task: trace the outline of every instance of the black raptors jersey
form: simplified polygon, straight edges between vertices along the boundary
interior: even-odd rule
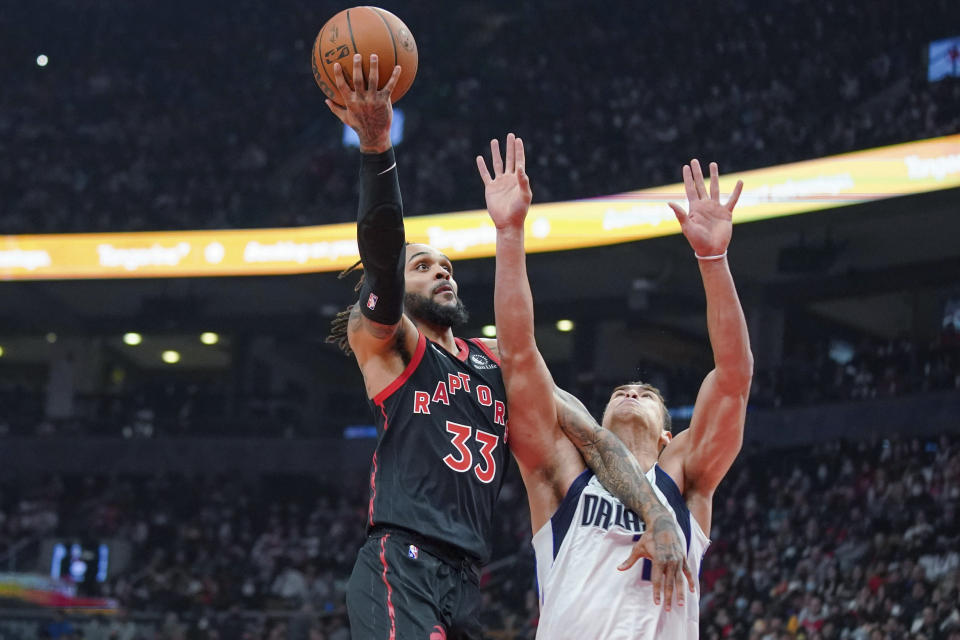
[[[455,356],[420,334],[414,355],[402,374],[370,402],[376,417],[379,438],[371,469],[368,527],[397,525],[459,548],[480,562],[488,561],[490,522],[508,460],[505,393],[501,372],[496,359],[479,340],[455,340],[460,351]]]

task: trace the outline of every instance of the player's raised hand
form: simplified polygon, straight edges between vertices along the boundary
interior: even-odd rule
[[[675,590],[678,606],[683,606],[685,599],[683,583],[685,578],[692,593],[695,589],[695,582],[686,560],[686,554],[678,536],[673,517],[665,507],[661,507],[662,512],[654,518],[652,526],[649,526],[634,545],[628,558],[617,569],[621,571],[629,570],[641,557],[651,560],[651,580],[653,588],[654,603],[660,605],[662,594],[666,611],[671,610]]]
[[[510,226],[522,226],[532,199],[532,192],[528,176],[525,172],[525,156],[523,142],[511,132],[507,137],[505,158],[501,156],[498,140],[491,140],[491,162],[493,169],[492,178],[482,156],[477,156],[476,160],[479,172],[485,186],[485,196],[488,212],[496,227],[503,228]]]
[[[328,98],[325,102],[329,109],[343,122],[357,132],[360,142],[360,150],[367,153],[383,152],[391,147],[390,132],[392,120],[392,109],[391,94],[400,76],[401,66],[395,66],[389,79],[383,89],[378,89],[379,79],[378,57],[375,53],[370,55],[369,78],[364,83],[361,54],[355,54],[353,58],[353,90],[346,82],[343,69],[339,63],[334,64],[334,79],[338,89],[345,102],[345,106],[336,105]]]
[[[682,172],[688,202],[689,212],[676,203],[669,203],[681,226],[681,230],[696,254],[701,257],[721,256],[727,250],[732,234],[732,212],[742,191],[743,183],[739,180],[726,204],[720,204],[718,168],[716,163],[710,163],[710,184],[708,193],[699,161],[695,159],[688,165],[684,165]]]

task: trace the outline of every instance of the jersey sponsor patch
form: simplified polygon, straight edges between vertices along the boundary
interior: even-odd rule
[[[378,297],[374,293],[370,293],[370,294],[366,303],[367,309],[374,310],[378,301]]]
[[[484,370],[489,369],[494,369],[498,368],[496,364],[492,363],[486,356],[478,353],[470,354],[470,359],[473,365],[478,369]]]

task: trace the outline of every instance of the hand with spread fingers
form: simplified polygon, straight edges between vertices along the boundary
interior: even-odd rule
[[[669,203],[681,226],[682,232],[698,257],[720,257],[726,252],[732,233],[732,212],[740,196],[743,185],[742,181],[738,181],[727,203],[721,205],[720,197],[718,167],[716,163],[710,163],[710,184],[708,193],[699,161],[695,159],[688,165],[684,165],[682,170],[689,211],[675,203]]]
[[[494,172],[492,178],[482,156],[476,158],[478,169],[485,186],[485,197],[489,215],[498,229],[510,226],[518,226],[522,227],[532,199],[532,193],[529,178],[525,172],[525,154],[522,140],[510,132],[506,141],[505,158],[501,155],[498,140],[491,140],[491,162]]]
[[[377,153],[385,151],[391,147],[390,134],[392,119],[392,109],[391,94],[400,77],[401,66],[395,66],[389,79],[383,89],[378,89],[379,79],[378,55],[370,54],[369,79],[364,83],[361,54],[355,54],[353,58],[353,90],[347,83],[340,63],[334,65],[335,82],[345,102],[345,106],[339,106],[329,99],[325,101],[329,109],[343,122],[357,132],[360,142],[360,150],[365,153]]]
[[[685,602],[685,586],[693,594],[696,583],[686,559],[684,549],[673,518],[668,510],[662,506],[658,508],[659,513],[634,545],[628,558],[617,569],[621,571],[629,570],[641,557],[651,560],[651,574],[650,578],[653,588],[654,603],[660,605],[662,593],[665,610],[670,611],[674,602],[674,594],[676,594],[676,605],[682,607]]]

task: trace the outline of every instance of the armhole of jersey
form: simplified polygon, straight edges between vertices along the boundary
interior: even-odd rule
[[[705,550],[711,543],[711,539],[706,535],[697,519],[690,512],[690,519],[691,523],[692,535],[702,543]]]
[[[555,560],[576,512],[580,496],[594,474],[590,469],[586,469],[572,482],[570,487],[556,511],[551,517],[550,522],[553,535],[553,557]]]
[[[471,338],[469,341],[477,346],[489,357],[499,366],[502,366],[498,357],[483,343],[481,339],[477,338]]]
[[[659,465],[655,465],[656,481],[656,485],[667,499],[675,514],[678,523],[686,539],[686,551],[689,552],[691,541],[691,523],[692,517],[684,499],[676,483]]]
[[[372,399],[375,405],[382,405],[386,399],[406,382],[421,362],[426,348],[426,339],[423,333],[418,332],[419,335],[416,349],[412,358],[401,374],[392,382]]]
[[[699,557],[695,559],[698,565],[697,570],[698,590],[701,588],[699,582],[702,578],[703,569],[704,565],[703,560],[710,546],[711,542],[710,538],[704,532],[698,521],[691,512],[689,518],[692,538],[691,542],[696,544],[695,548],[699,549]],[[688,559],[690,559],[689,552],[689,545],[688,548]]]

